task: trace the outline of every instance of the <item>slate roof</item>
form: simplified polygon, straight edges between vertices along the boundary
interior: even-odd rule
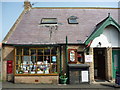
[[[68,43],[76,44],[83,43],[85,42],[88,37],[89,37],[96,27],[96,25],[106,18],[108,15],[109,12],[113,18],[118,22],[118,9],[93,9],[77,8],[69,9],[55,8],[50,9],[46,8],[47,9],[39,8],[40,9],[34,8],[36,9],[31,9],[30,11],[23,15],[22,19],[10,36],[6,42],[6,44],[43,44],[64,44],[66,41],[66,36],[68,36]],[[54,30],[54,27],[51,35],[51,39],[50,36],[50,32],[48,27],[43,26],[39,24],[42,18],[57,18],[59,23],[57,29],[58,30]],[[77,16],[78,18],[77,20],[79,24],[68,24],[68,23],[67,19],[71,16]]]

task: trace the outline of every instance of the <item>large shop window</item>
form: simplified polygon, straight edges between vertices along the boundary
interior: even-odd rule
[[[15,58],[16,74],[57,74],[57,48],[55,47],[51,47],[53,48],[18,48],[16,49]]]

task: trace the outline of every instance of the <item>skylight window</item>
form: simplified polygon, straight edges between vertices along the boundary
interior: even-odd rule
[[[71,24],[78,24],[77,19],[79,19],[75,16],[70,16],[68,19],[68,23]]]
[[[57,24],[57,18],[42,18],[41,20],[41,24]]]

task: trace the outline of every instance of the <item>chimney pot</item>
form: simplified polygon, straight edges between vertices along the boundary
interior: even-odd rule
[[[32,6],[30,2],[27,0],[25,0],[24,5],[24,9],[26,10],[30,10]]]

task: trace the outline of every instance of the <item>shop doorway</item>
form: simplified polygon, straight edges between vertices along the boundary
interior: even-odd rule
[[[105,49],[103,48],[95,48],[94,51],[94,78],[97,80],[105,80]]]
[[[115,80],[116,74],[116,72],[120,72],[120,50],[118,49],[113,49],[112,52],[112,76]]]

